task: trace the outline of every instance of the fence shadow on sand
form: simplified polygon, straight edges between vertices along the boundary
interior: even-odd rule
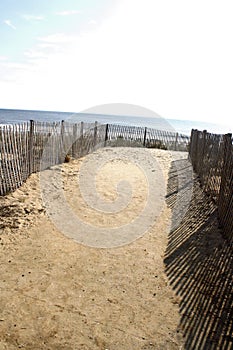
[[[223,237],[223,233],[219,228],[217,217],[217,209],[209,197],[203,193],[196,175],[194,175],[192,197],[188,211],[179,226],[170,232],[168,244],[164,261],[167,275],[170,283],[172,287],[180,298],[180,308],[181,320],[177,332],[182,329],[185,339],[185,349],[232,349],[232,326],[232,299],[232,247]],[[184,162],[184,160],[174,161],[170,169],[170,173],[167,192],[167,203],[170,208],[174,209],[177,197],[177,162]],[[172,219],[175,223],[176,218],[173,211]],[[188,160],[185,161],[189,167]]]

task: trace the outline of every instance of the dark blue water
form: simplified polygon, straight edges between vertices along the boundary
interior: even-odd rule
[[[21,110],[0,109],[0,124],[13,124],[33,120],[44,122],[54,122],[63,120],[73,122],[88,122],[92,123],[96,121],[105,124],[107,123],[125,125],[129,125],[153,128],[161,130],[174,131],[186,135],[190,135],[192,129],[206,130],[213,133],[223,134],[231,132],[230,127],[222,125],[204,122],[172,119],[141,117],[108,115],[94,114],[82,113],[60,112],[41,111]]]

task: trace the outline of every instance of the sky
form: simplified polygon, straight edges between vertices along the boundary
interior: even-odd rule
[[[233,22],[233,0],[72,0],[0,0],[0,108],[44,110],[79,112],[97,105],[112,103],[124,103],[135,104],[152,110],[165,118],[195,120],[232,125],[233,107],[232,99],[233,93],[233,48],[232,44]]]

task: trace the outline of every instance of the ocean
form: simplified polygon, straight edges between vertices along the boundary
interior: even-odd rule
[[[63,120],[71,122],[88,122],[93,123],[97,121],[102,124],[110,123],[112,124],[129,125],[152,128],[160,130],[173,131],[186,135],[190,135],[191,129],[206,130],[212,133],[223,134],[232,132],[232,128],[220,124],[198,121],[182,120],[137,116],[130,116],[102,114],[79,113],[65,112],[42,111],[7,109],[0,109],[0,124],[11,124],[20,123],[31,120],[46,122],[54,122]]]

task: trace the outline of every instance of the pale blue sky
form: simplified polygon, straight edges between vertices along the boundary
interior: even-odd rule
[[[64,32],[68,34],[79,34],[81,30],[85,29],[93,21],[101,21],[107,13],[109,7],[114,4],[114,1],[104,0],[48,0],[0,0],[0,36],[1,40],[0,51],[0,56],[7,56],[8,59],[16,60],[21,60],[25,59],[24,55],[24,51],[37,44],[38,38],[60,32]]]
[[[167,118],[201,120],[232,125],[233,106],[232,102],[233,90],[233,53],[232,44],[233,22],[233,5],[231,0],[108,0],[0,0],[0,108],[54,110],[78,112],[96,105],[114,102],[137,104],[150,109]]]

